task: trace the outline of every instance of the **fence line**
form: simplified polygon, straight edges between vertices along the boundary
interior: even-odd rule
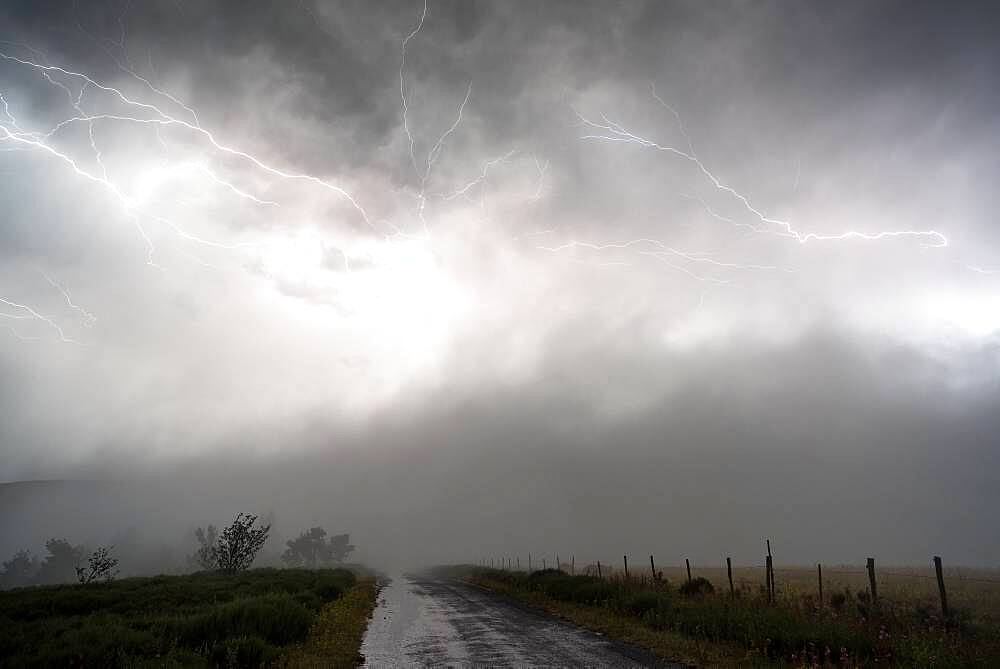
[[[935,575],[918,573],[911,571],[876,570],[874,558],[866,558],[866,569],[828,568],[824,570],[822,564],[817,564],[815,573],[811,568],[785,567],[774,568],[769,539],[764,565],[737,566],[736,569],[764,569],[768,604],[776,602],[775,573],[794,574],[816,574],[821,606],[823,602],[823,574],[868,577],[867,587],[873,602],[878,605],[878,594],[877,581],[892,578],[937,580],[942,613],[947,619],[949,611],[945,583],[979,583],[1000,585],[1000,579],[964,576],[960,573],[963,568],[955,568],[954,573],[945,579],[940,556],[933,556]],[[650,576],[630,574],[627,553],[623,557],[624,571],[616,574],[616,568],[605,563],[608,570],[604,572],[600,560],[596,561],[596,577],[622,583],[648,583],[657,586],[663,583],[663,569],[657,571],[653,555],[649,555],[650,565]],[[733,581],[733,566],[731,558],[727,556],[725,566],[709,568],[724,570],[728,573],[730,596],[735,597]],[[686,569],[687,583],[692,583],[692,571],[700,567],[692,567],[689,559],[685,558],[685,566],[672,567],[679,570]],[[500,569],[511,569],[513,560],[505,555],[499,559]],[[479,562],[483,567],[488,564],[492,567],[496,562],[495,558],[483,558]],[[584,566],[584,573],[594,576],[593,565]],[[575,553],[570,562],[571,573],[576,574]],[[562,570],[566,566],[556,557],[555,569]],[[532,557],[529,553],[527,572],[532,573]],[[543,569],[547,566],[546,558],[542,557]],[[520,572],[520,557],[516,562]]]
[[[936,576],[932,574],[923,574],[911,572],[895,571],[889,569],[879,568],[878,573],[879,578],[911,578],[929,580],[936,580]],[[994,579],[965,576],[958,573],[953,573],[945,577],[950,581],[968,583],[980,583],[1000,585],[1000,578]],[[823,573],[829,575],[839,575],[866,576],[868,572],[864,569],[839,569],[823,566]],[[808,575],[814,572],[812,567],[780,567],[774,566],[771,571],[779,573]],[[767,564],[732,564],[732,570],[767,570]],[[726,570],[726,565],[716,566],[691,564],[692,573],[699,569]],[[686,568],[685,565],[663,565],[657,570],[679,570],[683,572]],[[508,562],[508,569],[516,571],[522,570],[519,556],[516,566]],[[477,562],[481,566],[489,566],[490,559]],[[602,563],[604,567],[614,569],[613,565]],[[596,569],[596,562],[585,566]],[[560,562],[560,568],[566,566],[566,562]],[[644,574],[630,578],[643,578]],[[537,565],[530,570],[537,571]],[[575,555],[574,566],[571,571],[575,571]],[[504,558],[511,561],[515,558]]]

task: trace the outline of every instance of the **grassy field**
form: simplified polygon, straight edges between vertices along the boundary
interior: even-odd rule
[[[309,666],[307,651],[321,646],[322,639],[336,639],[336,657],[350,657],[349,663],[325,662],[324,666],[353,666],[367,619],[374,601],[374,586],[369,578],[359,581],[352,572],[345,570],[257,569],[231,575],[215,573],[128,579],[107,583],[26,588],[0,593],[0,667],[90,667]],[[341,625],[349,632],[338,637],[336,630]]]
[[[548,570],[530,573],[469,567],[451,572],[490,589],[512,596],[614,637],[648,647],[663,658],[712,666],[743,665],[833,666],[1000,667],[1000,630],[997,626],[992,591],[980,597],[958,597],[952,616],[946,621],[915,584],[925,580],[915,575],[910,586],[884,589],[876,607],[864,589],[852,584],[825,584],[823,606],[815,596],[815,574],[810,587],[804,573],[797,582],[790,571],[781,586],[782,570],[776,569],[779,601],[769,606],[753,574],[734,575],[735,582],[743,581],[735,599],[730,598],[724,570],[715,576],[716,592],[687,594],[668,582],[654,582],[649,578],[602,578]],[[968,601],[976,604],[971,610],[963,605]]]
[[[945,569],[945,580],[949,605],[979,622],[990,625],[1000,625],[1000,569],[955,568]],[[933,568],[897,567],[879,567],[876,571],[879,596],[889,601],[902,602],[932,610],[940,607],[937,582]],[[776,593],[779,599],[794,600],[809,596],[818,597],[817,567],[775,566]],[[835,593],[847,591],[854,593],[868,590],[868,577],[862,565],[823,565],[823,576],[825,600]],[[763,567],[733,567],[734,586],[745,594],[759,593],[765,585],[765,571]],[[707,578],[719,592],[728,592],[728,579],[725,567],[716,568],[693,566],[692,576]],[[676,583],[686,580],[685,567],[667,567],[662,569],[665,578]],[[649,568],[638,573],[648,577]],[[621,571],[614,570],[613,574],[622,575]]]

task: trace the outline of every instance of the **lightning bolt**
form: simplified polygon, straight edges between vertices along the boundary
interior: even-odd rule
[[[735,200],[749,217],[751,222],[731,218],[720,213],[701,197],[684,194],[680,196],[697,202],[711,218],[752,234],[770,235],[793,240],[801,244],[813,242],[842,242],[852,240],[877,241],[898,238],[917,238],[922,247],[941,248],[950,245],[945,235],[935,230],[882,230],[878,231],[848,230],[830,235],[802,231],[790,221],[773,217],[754,204],[749,196],[726,183],[695,152],[694,143],[678,111],[657,93],[655,85],[650,84],[650,92],[653,100],[670,114],[684,142],[683,146],[662,143],[639,134],[601,112],[597,121],[573,109],[580,125],[585,129],[579,140],[617,144],[627,144],[667,154],[691,164],[715,190]],[[562,244],[537,247],[553,254],[580,249],[593,252],[624,251],[658,259],[669,267],[697,280],[713,283],[728,283],[728,279],[718,279],[690,269],[699,264],[735,271],[757,270],[794,272],[794,269],[761,263],[741,263],[716,260],[711,254],[682,251],[656,239],[641,238],[607,243],[573,240]]]
[[[724,285],[732,281],[719,279],[698,273],[684,266],[675,263],[670,259],[675,258],[691,264],[703,264],[727,270],[753,270],[794,272],[794,269],[770,265],[747,263],[736,263],[716,260],[706,253],[685,252],[667,245],[658,239],[641,238],[627,241],[598,244],[591,242],[573,240],[557,246],[538,246],[539,249],[552,253],[558,253],[577,248],[598,252],[613,250],[628,250],[639,247],[636,252],[640,255],[656,258],[668,266],[696,280]]]
[[[399,86],[401,108],[402,128],[407,140],[410,160],[414,173],[419,180],[419,189],[416,195],[416,214],[422,228],[424,239],[429,239],[430,233],[425,214],[429,197],[427,190],[434,168],[441,156],[447,140],[461,125],[465,109],[472,94],[472,81],[468,83],[463,99],[458,106],[454,120],[437,139],[428,152],[422,170],[418,164],[415,147],[416,141],[409,123],[409,105],[406,93],[405,72],[407,49],[409,44],[421,30],[426,22],[428,11],[427,0],[424,0],[421,14],[416,26],[403,38],[400,49]],[[483,167],[484,172],[477,178],[449,194],[439,195],[446,200],[451,200],[464,195],[472,188],[484,182],[486,178],[485,172],[490,167],[489,163]],[[481,191],[481,206],[485,206],[485,192]]]
[[[537,156],[533,156],[533,159],[538,177],[537,185],[534,193],[531,200],[538,202],[542,197],[543,189],[545,185],[545,179],[549,166],[549,161],[540,161]]]
[[[97,318],[91,313],[84,308],[74,302],[68,290],[53,279],[46,273],[39,268],[39,272],[51,286],[61,293],[68,307],[84,316],[84,326],[91,327],[97,322]]]
[[[418,34],[422,27],[426,18],[428,9],[427,0],[424,0],[422,13],[417,25],[403,40],[401,46],[401,56],[399,72],[399,82],[402,113],[403,130],[408,140],[409,146],[409,153],[412,166],[415,173],[419,172],[417,165],[414,146],[415,141],[410,129],[408,119],[408,105],[406,96],[404,76],[407,45]]]
[[[689,143],[687,149],[660,143],[635,133],[621,124],[610,119],[604,113],[600,114],[600,121],[595,121],[576,112],[577,117],[582,125],[591,131],[581,136],[581,140],[629,144],[669,154],[691,163],[708,181],[717,190],[735,199],[745,210],[762,224],[771,228],[777,235],[793,239],[799,243],[856,240],[874,241],[904,237],[924,239],[923,246],[937,248],[948,246],[948,239],[940,232],[933,230],[888,230],[872,232],[849,230],[834,234],[823,234],[800,231],[789,221],[771,217],[752,204],[748,196],[725,183],[694,153],[690,139],[681,125],[682,133]],[[654,90],[653,95],[679,120],[679,114],[656,95]]]
[[[25,304],[19,303],[0,297],[0,305],[15,309],[15,314],[0,312],[0,317],[15,320],[28,320],[32,319],[40,321],[48,326],[56,332],[61,342],[65,343],[80,344],[78,340],[68,337],[64,331],[55,321],[48,317],[43,315],[31,307]],[[19,338],[24,339],[12,328],[8,328]]]
[[[55,73],[79,80],[112,96],[127,106],[154,114],[155,118],[147,118],[108,114],[85,114],[62,121],[45,135],[49,137],[66,125],[77,122],[90,122],[103,119],[138,124],[179,127],[203,138],[218,152],[245,160],[263,172],[285,180],[302,181],[332,192],[346,199],[368,225],[372,224],[367,212],[346,189],[311,174],[287,171],[271,165],[255,155],[221,142],[211,131],[183,119],[172,116],[155,105],[132,99],[117,88],[100,83],[84,73],[68,70],[58,66],[46,65],[0,52],[0,59],[20,64],[45,74]],[[23,134],[13,134],[6,128],[0,126],[4,133],[0,138],[23,142],[61,158],[80,175],[105,185],[129,208],[129,197],[107,179],[99,178],[84,171],[72,159],[40,141],[32,141]]]
[[[441,135],[428,153],[425,169],[420,181],[420,189],[417,197],[418,203],[417,214],[423,228],[425,238],[429,237],[429,230],[424,213],[426,208],[427,198],[426,189],[433,169],[443,150],[445,141],[461,124],[464,112],[472,91],[472,83],[470,82],[453,122]]]
[[[261,208],[292,207],[288,199],[268,189],[275,181],[300,183],[349,204],[359,222],[378,232],[383,225],[393,232],[382,236],[386,244],[400,239],[429,241],[431,226],[427,218],[431,202],[470,203],[485,211],[492,171],[515,156],[515,149],[478,162],[478,172],[457,185],[443,184],[439,165],[464,120],[474,87],[470,80],[453,116],[436,139],[415,137],[411,116],[413,85],[407,87],[407,58],[428,19],[428,1],[424,0],[417,24],[401,37],[398,75],[401,125],[413,174],[400,190],[416,200],[415,211],[406,213],[412,227],[414,212],[423,235],[409,234],[394,222],[375,218],[347,188],[322,176],[277,165],[232,143],[203,125],[197,110],[158,84],[150,52],[148,77],[136,71],[129,57],[126,37],[131,0],[118,15],[118,39],[99,40],[79,26],[110,59],[129,85],[115,86],[88,73],[53,64],[46,55],[26,45],[0,41],[14,49],[0,51],[0,62],[31,71],[50,86],[64,92],[70,109],[53,125],[40,131],[16,114],[17,105],[0,93],[0,150],[35,152],[98,188],[118,204],[145,244],[147,264],[162,269],[154,260],[158,251],[147,229],[165,229],[181,241],[230,252],[263,246],[265,242],[228,242],[210,239],[186,229],[167,217],[150,210],[148,196],[116,175],[109,133],[122,126],[149,129],[159,143],[168,166],[156,170],[162,178],[199,176],[202,182]],[[770,215],[745,192],[728,183],[695,153],[695,144],[678,110],[666,102],[650,84],[651,99],[669,114],[678,134],[677,145],[645,136],[604,115],[587,116],[574,109],[583,142],[623,145],[657,152],[687,164],[724,199],[735,203],[741,212],[734,218],[721,213],[699,196],[680,194],[698,205],[714,220],[753,235],[766,235],[803,244],[912,238],[928,249],[947,247],[950,241],[937,230],[846,230],[831,234],[808,232],[792,222]],[[511,237],[515,240],[551,235],[552,243],[533,248],[575,262],[585,262],[577,256],[631,256],[655,262],[710,286],[735,286],[739,273],[763,272],[794,273],[796,268],[761,262],[730,260],[723,251],[694,252],[652,237],[598,242],[578,239],[559,240],[554,229],[548,228]],[[53,319],[20,302],[0,298],[0,318],[15,321],[39,321],[58,334],[61,341],[73,342]],[[528,153],[538,179],[528,200],[539,201],[546,188],[549,163]],[[97,319],[74,302],[68,290],[43,272],[44,278],[89,327]],[[63,139],[74,128],[86,131],[90,152],[64,149]],[[266,187],[253,188],[232,169],[237,164],[256,178],[268,179]],[[197,146],[196,156],[175,160],[182,142],[172,143],[179,136]],[[607,268],[632,264],[614,259],[593,264]],[[966,269],[983,275],[1000,272],[967,264]],[[216,267],[180,248],[179,252],[206,267]],[[340,249],[347,274],[352,271],[348,250]],[[310,9],[302,4],[320,30],[324,29]],[[393,89],[392,63],[387,84]],[[418,148],[430,147],[424,156]],[[794,179],[798,186],[800,164]]]
[[[182,240],[224,250],[236,250],[260,245],[255,243],[225,243],[205,238],[188,231],[168,218],[145,209],[138,194],[128,192],[115,181],[104,162],[95,129],[98,123],[145,125],[154,129],[161,146],[165,146],[158,130],[165,127],[174,127],[200,138],[219,154],[240,159],[266,174],[284,180],[303,181],[331,192],[347,200],[365,223],[371,225],[367,212],[347,190],[320,177],[281,169],[248,152],[223,142],[212,132],[203,127],[195,110],[135,71],[127,61],[123,63],[108,49],[100,45],[120,69],[151,93],[171,102],[184,111],[187,117],[177,117],[160,105],[135,99],[121,89],[107,84],[86,73],[50,64],[45,54],[28,46],[2,41],[32,54],[27,58],[0,50],[0,61],[36,72],[49,85],[64,92],[69,106],[76,113],[45,131],[28,130],[26,124],[17,118],[7,96],[0,93],[0,143],[8,145],[2,150],[32,151],[48,156],[68,168],[73,174],[99,186],[119,203],[146,245],[148,265],[162,269],[154,260],[156,248],[143,223],[149,221],[165,226]],[[237,196],[263,206],[278,206],[277,202],[258,197],[221,176],[203,161],[188,162],[170,166],[166,172],[178,174],[197,173]],[[85,166],[76,156],[52,143],[58,132],[74,124],[85,124],[96,171]],[[0,316],[9,320],[38,320],[51,328],[62,342],[79,343],[63,330],[60,325],[37,309],[21,302],[4,298],[2,304],[10,308]],[[88,93],[107,95],[132,113],[88,113],[83,105]],[[85,325],[91,325],[97,320],[95,316],[74,302],[68,290],[43,272],[44,279],[60,292],[69,307],[83,316]],[[117,44],[124,52],[125,34],[123,13],[121,38]],[[19,339],[29,340],[14,329],[7,327]]]
[[[484,162],[479,175],[464,185],[449,193],[438,196],[445,201],[450,201],[460,197],[463,198],[473,204],[477,204],[481,209],[485,209],[486,191],[485,187],[478,190],[480,195],[478,203],[469,197],[469,192],[480,186],[483,186],[487,180],[490,170],[500,164],[507,162],[517,151],[511,150],[506,153],[493,159]]]

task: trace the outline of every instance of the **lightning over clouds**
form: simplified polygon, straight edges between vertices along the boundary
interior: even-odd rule
[[[1000,369],[1000,231],[995,224],[998,145],[995,12],[895,2],[795,5],[642,1],[513,3],[445,0],[251,2],[156,0],[69,3],[14,0],[0,8],[0,412],[4,478],[70,476],[118,458],[133,463],[192,462],[237,450],[278,458],[288,453],[405,453],[408,434],[416,452],[460,451],[457,434],[472,454],[536,444],[545,463],[572,452],[576,466],[622,439],[634,463],[697,469],[699,447],[713,464],[775,449],[804,472],[810,459],[860,447],[933,471],[934,459],[913,434],[959,432],[956,449],[982,461]],[[988,497],[980,473],[955,466],[951,481],[970,476],[970,507]]]

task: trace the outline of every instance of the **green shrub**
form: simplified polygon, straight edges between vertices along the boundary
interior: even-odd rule
[[[178,628],[180,640],[184,645],[194,648],[209,646],[223,639],[249,636],[256,636],[276,645],[284,645],[304,639],[314,618],[313,613],[296,601],[292,596],[285,594],[270,594],[264,596],[239,600],[216,606],[204,613],[187,618]]]
[[[698,577],[684,583],[679,590],[681,594],[687,597],[701,596],[710,594],[714,594],[715,590],[711,582],[702,577]]]
[[[666,601],[666,597],[658,593],[650,591],[646,591],[633,594],[626,598],[623,605],[623,609],[634,616],[641,617],[651,611],[656,611],[662,608],[666,609],[668,605]]]
[[[226,640],[213,646],[208,655],[208,660],[211,665],[218,667],[258,667],[274,661],[280,653],[279,649],[269,644],[257,637],[247,636]]]
[[[129,666],[182,667],[212,664],[219,666],[254,666],[247,658],[276,658],[282,647],[305,639],[322,605],[338,597],[355,583],[355,576],[347,570],[293,570],[257,569],[230,575],[215,573],[125,579],[108,583],[37,587],[0,592],[0,666],[77,667]]]

